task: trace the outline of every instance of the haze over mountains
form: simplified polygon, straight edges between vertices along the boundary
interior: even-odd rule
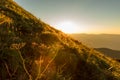
[[[116,59],[120,59],[120,35],[114,34],[71,34],[71,36],[80,41],[89,46],[93,47],[97,50],[103,53],[108,56]]]
[[[38,19],[30,13],[25,10],[12,0],[0,0],[0,64],[0,69],[1,73],[0,76],[0,80],[120,80],[120,63],[117,62],[112,59],[93,49],[86,46],[77,40],[76,40],[72,38],[60,31],[55,29],[51,26]]]
[[[115,50],[120,50],[120,35],[118,34],[119,35],[115,34],[71,34],[71,36],[78,40],[83,42],[85,44],[91,47],[98,48],[109,48]]]

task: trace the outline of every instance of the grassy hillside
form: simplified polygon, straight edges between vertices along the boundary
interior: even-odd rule
[[[120,35],[114,34],[71,34],[71,36],[80,41],[81,41],[87,45],[88,45],[95,48],[108,48],[116,50],[120,50]]]
[[[23,9],[14,2],[15,1],[9,0],[3,0],[1,1],[0,2],[0,64],[0,69],[1,73],[0,76],[0,80],[120,80],[120,64],[112,59],[105,56],[91,48],[89,48],[84,45],[76,40],[73,39],[67,35],[53,28],[47,24],[38,19],[28,12]]]

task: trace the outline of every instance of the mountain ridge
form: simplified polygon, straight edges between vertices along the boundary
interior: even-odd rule
[[[120,64],[110,58],[103,55],[99,52],[93,49],[86,46],[80,42],[76,40],[75,40],[62,32],[53,28],[49,25],[38,19],[34,16],[25,10],[21,8],[18,4],[11,0],[4,0],[0,1],[0,11],[1,9],[0,16],[0,61],[1,65],[0,66],[0,71],[2,72],[0,75],[0,79],[3,80],[55,80],[119,80],[120,78]]]

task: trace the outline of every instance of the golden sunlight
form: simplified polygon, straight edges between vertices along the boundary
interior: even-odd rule
[[[77,32],[77,28],[75,23],[70,21],[65,21],[60,23],[55,27],[58,29],[66,33],[76,33]]]

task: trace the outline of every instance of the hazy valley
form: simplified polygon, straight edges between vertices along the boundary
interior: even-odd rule
[[[115,50],[120,50],[120,35],[118,34],[71,34],[72,37],[78,40],[83,42],[85,44],[91,47],[98,48],[109,48]]]
[[[71,34],[72,37],[82,42],[88,46],[93,47],[97,50],[103,53],[108,56],[116,59],[120,59],[120,35],[112,34]]]

